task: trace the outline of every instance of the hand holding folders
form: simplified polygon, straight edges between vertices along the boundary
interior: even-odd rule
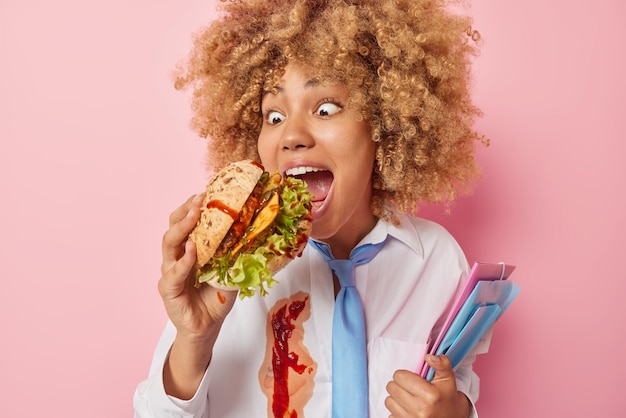
[[[520,290],[519,286],[514,282],[506,280],[515,268],[515,266],[498,263],[475,263],[470,271],[466,284],[454,304],[437,338],[429,349],[428,354],[446,354],[450,359],[454,371],[466,355],[471,351],[517,296]],[[435,372],[425,362],[420,371],[421,376],[431,381]]]

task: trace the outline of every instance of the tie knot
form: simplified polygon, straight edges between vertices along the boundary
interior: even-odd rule
[[[354,270],[356,264],[352,260],[338,259],[329,259],[328,263],[330,267],[335,273],[340,283],[341,287],[355,287]]]
[[[367,263],[373,259],[382,248],[385,241],[375,244],[368,243],[355,248],[350,255],[350,259],[335,259],[332,254],[327,244],[311,240],[310,242],[320,253],[326,260],[329,266],[336,274],[342,287],[355,287],[354,272],[355,266]]]

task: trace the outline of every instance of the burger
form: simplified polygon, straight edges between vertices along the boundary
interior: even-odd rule
[[[277,172],[273,174],[266,172],[261,164],[251,160],[244,160],[231,163],[219,170],[207,186],[200,219],[190,235],[197,248],[196,277],[196,287],[206,283],[219,289],[239,291],[240,298],[250,297],[258,291],[263,297],[276,282],[273,276],[293,259],[301,254],[307,242],[311,227],[311,196],[304,181],[293,177],[283,177]]]

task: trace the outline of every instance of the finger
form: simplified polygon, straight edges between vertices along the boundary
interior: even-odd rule
[[[401,416],[402,411],[410,411],[409,415],[413,417],[432,416],[433,412],[444,411],[449,399],[456,393],[456,384],[449,360],[444,356],[439,357],[427,356],[426,360],[429,365],[435,369],[436,377],[432,382],[428,382],[417,374],[406,370],[399,370],[394,373],[392,382],[388,384],[388,391],[392,399],[388,401],[388,408],[395,408],[392,413]]]
[[[428,383],[422,377],[415,373],[411,372],[407,370],[397,370],[393,375],[393,381],[404,391],[409,395],[414,396],[418,395],[428,388]]]
[[[192,207],[197,207],[199,208],[201,204],[204,197],[204,193],[200,193],[191,196],[179,207],[170,214],[169,223],[170,227],[184,219],[187,214]]]
[[[420,412],[420,399],[430,394],[432,387],[420,376],[407,370],[397,370],[393,375],[393,380],[387,386],[387,391],[396,403],[405,411]],[[400,411],[396,410],[395,412],[397,415]]]
[[[184,247],[184,253],[180,259],[167,271],[163,275],[158,285],[160,293],[163,299],[174,299],[184,292],[189,277],[191,272],[194,267],[196,258],[196,249],[194,243],[188,239]]]
[[[401,418],[409,416],[406,407],[404,406],[412,404],[412,395],[408,392],[407,392],[395,379],[388,383],[386,388],[389,395],[385,400],[385,405],[386,407],[394,418]]]
[[[448,357],[444,355],[434,356],[436,355],[426,355],[425,359],[428,365],[434,369],[435,373],[431,383],[432,384],[440,388],[454,389],[456,392],[456,382],[455,375]]]
[[[163,237],[162,246],[162,255],[163,259],[162,268],[162,274],[165,274],[165,271],[169,270],[184,253],[184,244],[187,240],[189,235],[197,223],[200,217],[200,211],[196,206],[191,206],[185,217],[170,227]]]
[[[410,417],[409,413],[403,408],[393,396],[388,396],[385,400],[384,404],[390,414],[390,418],[406,418]]]

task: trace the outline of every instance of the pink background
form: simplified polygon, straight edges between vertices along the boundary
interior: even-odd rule
[[[8,417],[131,417],[133,387],[146,375],[151,354],[166,318],[155,286],[159,277],[160,243],[170,211],[205,184],[203,143],[188,130],[188,98],[172,89],[168,73],[189,48],[191,32],[211,18],[212,1],[32,1],[2,0],[0,7],[0,190],[2,205],[0,220],[0,415]],[[626,37],[625,6],[618,0],[501,2],[494,0],[474,0],[471,12],[484,39],[483,52],[476,65],[475,98],[485,113],[478,126],[492,139],[492,147],[478,151],[484,174],[473,195],[460,199],[450,216],[431,208],[423,213],[444,223],[464,246],[470,261],[505,261],[519,266],[513,276],[523,292],[497,326],[490,353],[479,358],[476,367],[482,379],[481,418],[618,416],[623,407],[623,377],[626,373],[624,320],[626,316],[624,259],[625,207],[624,191],[626,143],[623,132],[626,85],[623,41]]]

